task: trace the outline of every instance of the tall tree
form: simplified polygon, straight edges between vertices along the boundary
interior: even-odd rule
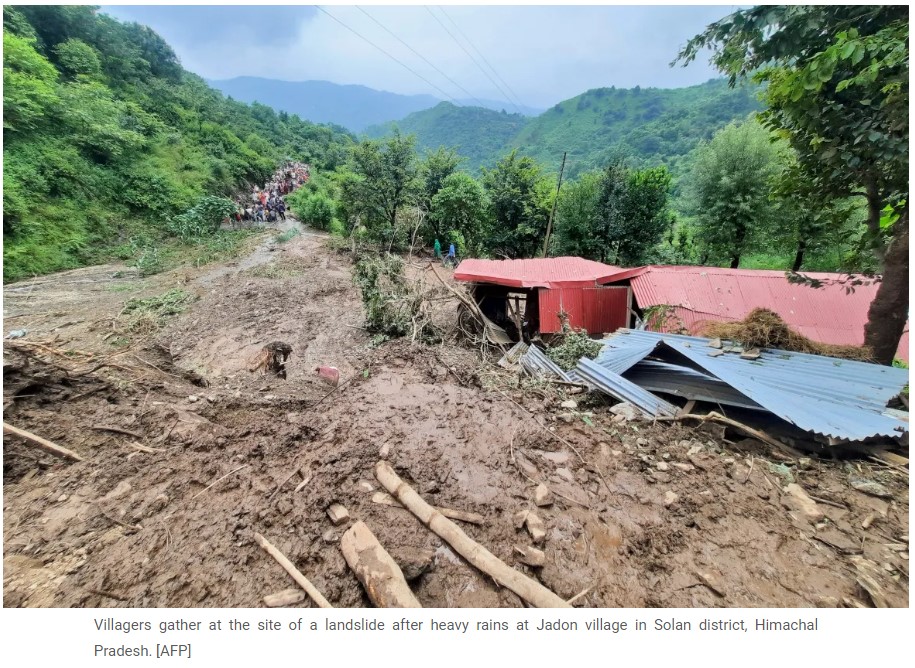
[[[351,158],[352,169],[357,178],[344,182],[342,195],[349,210],[361,211],[364,217],[363,222],[377,239],[385,239],[394,234],[399,212],[408,205],[415,203],[418,192],[418,172],[414,136],[403,136],[398,132],[385,141],[366,140],[353,147]]]
[[[688,195],[696,222],[694,237],[704,261],[727,262],[733,268],[738,267],[742,256],[767,236],[772,220],[769,198],[770,182],[777,170],[776,151],[766,130],[753,121],[740,124],[730,124],[717,133],[709,143],[699,146],[688,187]]]
[[[485,195],[481,186],[473,177],[463,172],[455,172],[446,178],[432,200],[430,217],[436,230],[435,237],[443,241],[457,240],[460,254],[482,254],[486,249],[487,234],[486,225],[486,204]]]
[[[484,169],[483,183],[488,196],[491,223],[490,236],[487,245],[495,254],[511,258],[533,257],[542,244],[548,220],[552,194],[551,184],[543,178],[539,168],[531,158],[518,156],[517,151],[513,151],[498,162],[493,169]]]
[[[839,197],[862,196],[868,204],[867,229],[879,261],[884,261],[886,232],[879,223],[886,204],[896,208],[899,216],[888,235],[906,237],[889,247],[907,247],[908,151],[908,6],[799,5],[795,6],[762,6],[736,12],[715,23],[690,41],[676,59],[687,64],[706,48],[713,49],[712,62],[734,82],[749,77],[766,84],[764,96],[768,107],[760,116],[764,124],[787,138],[798,154],[799,163],[821,191]],[[899,302],[898,295],[908,290],[908,255],[901,261],[887,262],[866,331],[866,344],[872,347],[878,361],[891,361],[907,318],[907,304],[888,318],[890,308]]]
[[[419,169],[421,184],[421,190],[419,205],[427,211],[431,211],[432,205],[432,200],[441,189],[446,179],[456,171],[462,160],[455,150],[440,147],[436,150],[428,153],[422,162]]]

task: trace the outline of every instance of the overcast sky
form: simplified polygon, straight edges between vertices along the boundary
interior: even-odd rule
[[[106,6],[101,10],[117,18],[146,24],[163,36],[175,50],[185,68],[206,78],[221,79],[247,75],[289,80],[325,80],[343,84],[358,84],[404,94],[427,93],[440,98],[468,98],[467,92],[478,98],[502,100],[516,96],[522,104],[544,108],[589,89],[608,86],[677,87],[701,83],[717,75],[704,58],[686,67],[668,67],[682,45],[709,24],[731,12],[734,6],[615,6],[605,7],[515,6],[478,7],[464,6],[362,6],[378,23],[354,6],[324,5],[326,13],[313,6]],[[467,91],[462,91],[383,29],[388,29]],[[345,24],[420,74],[425,82],[339,23]]]

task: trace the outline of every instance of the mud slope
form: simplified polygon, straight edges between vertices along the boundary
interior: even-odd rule
[[[395,340],[373,348],[361,326],[361,309],[346,257],[329,251],[322,236],[306,233],[278,247],[269,240],[232,265],[174,272],[142,280],[118,275],[119,267],[90,268],[5,287],[5,329],[26,328],[25,342],[58,339],[44,348],[4,347],[4,420],[80,452],[86,461],[68,464],[16,440],[4,439],[4,604],[8,606],[260,606],[264,596],[294,584],[251,537],[259,531],[284,552],[335,606],[369,606],[361,586],[343,560],[338,541],[346,526],[332,526],[325,509],[338,502],[367,524],[403,567],[419,600],[426,606],[519,606],[522,601],[464,562],[404,509],[372,503],[379,486],[371,473],[382,448],[397,471],[432,504],[483,514],[486,524],[461,527],[500,558],[539,579],[558,594],[585,606],[803,606],[875,603],[858,583],[862,572],[878,585],[886,605],[908,605],[908,476],[896,470],[867,463],[781,462],[751,443],[728,443],[712,432],[613,420],[605,405],[594,405],[587,420],[558,407],[564,397],[547,387],[519,387],[516,379],[481,361],[478,352],[449,343],[426,348]],[[128,296],[150,296],[178,285],[199,298],[189,309],[97,370],[76,375],[122,349],[112,346],[111,324]],[[554,492],[553,505],[535,509],[546,525],[546,566],[533,570],[517,561],[514,548],[532,544],[512,519],[519,510],[534,508],[532,479],[545,481]],[[287,381],[246,371],[248,358],[275,339],[293,346]],[[791,479],[821,500],[822,520],[809,520],[782,489]],[[870,497],[848,486],[849,469],[888,488],[893,499]],[[332,395],[314,372],[323,363],[339,367],[343,383]]]

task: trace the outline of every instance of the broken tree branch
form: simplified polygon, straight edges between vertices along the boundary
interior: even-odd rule
[[[673,421],[696,420],[700,422],[714,422],[732,427],[775,448],[796,459],[804,456],[802,453],[787,445],[773,438],[767,434],[744,424],[713,411],[705,415],[691,413],[687,414],[668,417],[664,416],[654,418],[655,421]]]
[[[399,566],[384,548],[364,522],[358,521],[341,536],[341,547],[345,560],[362,584],[371,600],[376,606],[386,608],[418,608],[422,607],[410,589]]]
[[[317,605],[322,608],[331,608],[333,607],[326,599],[302,573],[274,546],[260,534],[255,532],[254,537],[255,541],[287,571],[287,572],[302,588]]]
[[[16,436],[56,456],[78,462],[84,459],[76,453],[32,433],[15,427],[4,422],[3,425],[3,433]]]
[[[381,461],[376,464],[375,475],[381,484],[426,526],[444,540],[471,564],[536,607],[559,608],[571,607],[561,598],[538,582],[510,567],[464,533],[460,528],[423,500],[410,486],[403,482],[387,462]]]

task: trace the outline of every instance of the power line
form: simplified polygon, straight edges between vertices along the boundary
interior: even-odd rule
[[[497,71],[486,58],[484,54],[477,48],[473,42],[447,12],[444,7],[439,6],[439,9],[445,17],[446,16],[451,23],[477,54],[490,69],[513,97],[512,101],[513,105],[516,102],[520,103],[520,98],[511,88],[507,82],[501,77]]]
[[[479,106],[485,106],[479,99],[437,67],[431,62],[402,39],[395,34],[361,7],[356,6],[359,10],[380,27],[397,40],[413,53],[447,80],[471,99],[479,104]]]
[[[427,11],[439,24],[480,70],[493,84],[510,104],[514,105],[520,114],[520,110],[515,103],[511,101],[509,97],[501,87],[454,35],[447,27],[432,11],[429,6],[425,6]]]
[[[316,8],[364,41],[372,46],[409,71],[423,81],[441,93],[456,105],[461,106],[459,102],[446,92],[382,48],[365,37],[320,6],[316,6]]]

